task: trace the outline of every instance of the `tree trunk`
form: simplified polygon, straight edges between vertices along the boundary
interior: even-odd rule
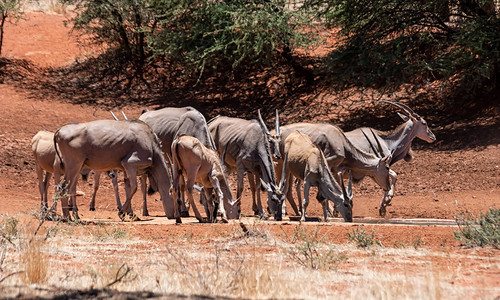
[[[0,23],[0,57],[2,53],[3,38],[4,34],[4,27],[5,21],[7,17],[8,16],[4,13],[2,13]]]

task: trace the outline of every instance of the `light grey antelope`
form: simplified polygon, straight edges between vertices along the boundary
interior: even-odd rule
[[[299,203],[301,211],[301,221],[306,221],[306,212],[309,201],[309,191],[311,186],[317,186],[319,195],[318,200],[322,203],[324,218],[324,222],[328,221],[328,200],[331,200],[335,204],[345,221],[352,222],[352,207],[349,201],[345,200],[341,188],[330,171],[326,160],[321,149],[312,143],[311,139],[307,135],[303,134],[298,131],[292,131],[286,138],[284,142],[284,152],[285,154],[283,174],[281,181],[286,180],[283,188],[286,192],[294,177],[303,182],[304,182],[304,198],[301,197],[300,189],[297,191],[299,199]]]
[[[173,167],[174,209],[177,223],[181,223],[176,201],[179,196],[180,191],[179,186],[179,177],[182,173],[186,179],[186,186],[188,193],[188,198],[197,219],[201,222],[204,221],[194,203],[193,194],[194,183],[198,183],[203,187],[206,195],[207,215],[209,222],[216,222],[216,216],[215,209],[218,208],[223,221],[227,222],[227,219],[238,219],[241,211],[239,201],[234,201],[219,157],[216,151],[208,148],[202,144],[199,140],[191,136],[180,136],[174,140],[171,147]],[[215,200],[212,196],[212,191],[215,191]]]
[[[35,161],[35,168],[37,175],[38,182],[41,199],[41,205],[42,209],[48,209],[48,190],[51,177],[54,177],[54,181],[56,186],[59,184],[60,178],[64,173],[64,169],[61,167],[59,158],[56,156],[56,152],[54,144],[54,132],[43,130],[34,135],[31,142],[32,151]],[[82,176],[85,180],[90,171],[88,168],[81,171]],[[76,195],[81,195],[81,192],[77,192]]]
[[[235,170],[237,174],[237,199],[240,199],[243,189],[243,179],[245,172],[247,173],[252,194],[254,212],[264,217],[266,216],[260,198],[260,191],[261,181],[265,183],[264,186],[268,193],[268,205],[276,220],[282,220],[282,212],[281,208],[284,197],[277,185],[273,161],[271,157],[272,152],[271,148],[275,148],[274,153],[274,157],[280,157],[279,147],[270,145],[270,138],[271,134],[260,116],[258,120],[246,120],[238,118],[219,116],[209,121],[209,129],[212,135],[220,155],[224,157],[225,163],[233,173]],[[277,126],[279,129],[279,120],[276,121]]]
[[[142,216],[149,216],[149,212],[147,206],[147,195],[151,195],[155,192],[153,188],[147,188],[147,175],[143,175],[139,177],[140,185],[141,183],[142,199],[143,197],[142,204],[143,202],[142,211]],[[122,209],[118,188],[118,170],[113,170],[107,172],[112,179],[113,187],[117,204],[118,211]],[[94,190],[92,198],[90,205],[90,211],[95,211],[95,199],[98,188],[99,188],[101,172],[94,172]],[[115,120],[119,120],[117,116],[111,111],[110,112]],[[121,114],[122,113],[124,120],[129,120],[122,110]],[[124,174],[124,180],[126,180],[126,174]],[[127,212],[130,213],[130,211]]]
[[[405,104],[396,102],[381,100],[381,101],[398,107],[404,114],[397,113],[405,122],[394,129],[386,132],[367,127],[358,128],[352,131],[345,133],[350,142],[358,148],[366,152],[374,154],[380,157],[391,155],[392,159],[388,162],[391,166],[402,159],[409,162],[412,158],[412,154],[411,143],[415,137],[419,138],[427,142],[432,143],[437,139],[429,128],[426,121]],[[386,208],[390,203],[394,195],[397,176],[395,172],[390,176],[392,177],[390,190],[385,192],[379,209],[379,214],[384,217],[386,213]],[[360,180],[364,177],[364,173],[353,172],[352,175],[356,180]]]
[[[137,176],[147,174],[153,187],[157,189],[160,193],[164,211],[168,218],[174,218],[174,205],[170,193],[171,182],[166,164],[157,138],[149,126],[140,120],[127,120],[123,121],[109,120],[98,120],[84,123],[68,124],[63,126],[57,130],[54,136],[54,144],[56,144],[56,153],[64,167],[64,178],[68,185],[69,194],[74,195],[76,189],[77,175],[82,169],[87,168],[97,171],[122,170],[126,175],[125,185],[126,199],[122,209],[118,214],[123,221],[127,211],[132,220],[138,219],[131,209],[131,200],[137,189]],[[62,198],[63,218],[70,219],[67,198]],[[72,196],[73,212],[74,218],[78,219],[78,210],[74,196]]]
[[[143,121],[150,126],[153,131],[158,137],[161,143],[161,147],[166,156],[172,156],[171,147],[173,140],[179,136],[185,135],[192,136],[198,139],[202,144],[211,149],[216,149],[214,141],[209,131],[205,117],[196,109],[188,106],[179,108],[175,107],[167,107],[152,111],[144,111],[138,119]],[[184,180],[181,176],[180,180],[181,188],[181,216],[188,216],[189,205],[185,202],[184,191]],[[143,195],[145,198],[145,177],[141,182],[143,189]]]
[[[59,158],[56,155],[56,151],[54,145],[54,133],[45,130],[43,131],[39,131],[32,139],[32,149],[35,160],[36,170],[39,183],[39,189],[41,196],[41,205],[44,209],[48,207],[48,203],[47,192],[52,175],[56,185],[59,184],[60,177],[64,174],[64,169],[61,169]],[[95,199],[100,183],[100,177],[102,172],[95,172],[94,178],[92,199],[90,205],[90,210],[95,211]],[[116,171],[110,171],[118,209],[122,208],[118,192],[117,173]],[[89,169],[85,169],[81,171],[82,179],[86,180],[91,170]],[[77,193],[78,196],[81,193]]]
[[[48,208],[48,189],[52,175],[54,176],[55,185],[59,184],[59,180],[64,171],[60,166],[60,162],[56,155],[53,139],[55,137],[53,132],[43,130],[38,132],[31,140],[32,151],[35,161],[35,168],[37,175],[38,182],[41,199],[41,208]]]
[[[291,132],[298,131],[310,137],[313,143],[321,149],[327,161],[329,167],[337,181],[341,184],[342,189],[346,198],[351,198],[349,201],[352,207],[352,191],[346,191],[343,181],[343,174],[350,172],[370,177],[387,192],[390,188],[390,177],[393,172],[389,167],[388,163],[391,159],[390,155],[380,158],[378,156],[363,151],[352,144],[341,129],[334,125],[317,123],[297,123],[280,127],[281,131],[282,140],[285,140]],[[293,200],[291,189],[287,189],[287,195],[292,207],[297,214],[298,211]],[[278,160],[278,169],[282,167],[282,162]],[[282,143],[282,149],[284,149],[284,143]]]

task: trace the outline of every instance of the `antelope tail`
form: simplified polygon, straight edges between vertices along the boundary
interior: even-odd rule
[[[172,153],[172,159],[171,163],[172,167],[172,175],[173,177],[173,172],[174,166],[172,162],[177,162],[177,170],[178,175],[182,174],[182,168],[180,159],[178,155],[178,150],[177,150],[179,143],[178,141],[175,141]]]
[[[64,168],[64,165],[63,160],[59,152],[57,144],[57,135],[58,131],[56,131],[56,134],[55,132],[53,140],[54,142],[54,146],[56,153],[56,154],[60,161],[60,166],[62,170]]]

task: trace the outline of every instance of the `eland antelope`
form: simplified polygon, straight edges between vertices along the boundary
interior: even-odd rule
[[[237,118],[219,116],[209,121],[209,129],[212,135],[218,150],[224,161],[231,170],[237,172],[237,199],[240,199],[243,189],[243,179],[245,172],[247,173],[252,194],[254,212],[263,217],[266,216],[261,204],[260,195],[260,188],[261,182],[265,182],[265,187],[268,193],[268,206],[276,221],[282,219],[282,212],[281,208],[284,197],[276,184],[276,178],[273,163],[271,156],[272,148],[275,148],[274,157],[280,157],[279,151],[279,147],[271,147],[269,137],[271,134],[260,116],[258,120],[248,120]],[[279,120],[277,122],[278,127],[279,129]]]
[[[352,195],[351,191],[346,191],[343,182],[343,173],[348,172],[369,176],[380,186],[387,192],[390,188],[390,178],[394,172],[389,167],[388,163],[391,159],[390,155],[380,158],[376,155],[365,152],[354,146],[339,127],[330,124],[314,123],[297,123],[280,127],[282,140],[285,140],[293,131],[298,131],[308,136],[312,141],[316,145],[322,150],[331,171],[334,176],[341,185],[345,197],[350,198],[349,201],[352,207]],[[296,213],[298,212],[293,200],[290,188],[287,191],[287,197]],[[279,161],[277,169],[281,169],[282,161]],[[284,144],[283,142],[280,149],[284,149]]]
[[[192,136],[198,139],[202,144],[211,149],[216,149],[214,141],[209,131],[205,117],[196,109],[190,106],[181,108],[173,107],[166,107],[158,110],[150,111],[144,111],[138,119],[143,121],[150,126],[153,131],[158,137],[161,143],[161,148],[167,158],[172,156],[171,147],[173,140],[179,136],[185,135]],[[184,200],[184,180],[181,176],[180,180],[181,188],[181,216],[188,216],[189,205]],[[145,178],[142,178],[141,183],[143,187],[143,195],[145,198]]]
[[[206,201],[205,205],[208,205],[208,220],[212,222],[216,222],[216,217],[215,208],[218,207],[220,213],[223,221],[227,222],[227,218],[231,219],[235,219],[239,218],[240,212],[240,207],[239,200],[234,202],[229,185],[226,179],[220,159],[216,151],[208,148],[202,144],[199,140],[191,136],[180,136],[173,141],[171,147],[173,167],[174,209],[177,223],[181,223],[177,206],[177,199],[179,196],[179,177],[182,173],[186,178],[186,185],[188,193],[188,198],[195,214],[196,218],[201,222],[203,220],[194,202],[193,195],[193,190],[195,182],[202,186],[206,194]],[[212,190],[215,190],[215,202],[212,196]]]
[[[409,162],[412,158],[411,143],[415,137],[419,138],[429,143],[435,142],[436,138],[428,126],[426,121],[409,107],[402,103],[381,100],[381,101],[395,106],[402,110],[403,114],[397,113],[405,122],[394,129],[386,132],[367,127],[358,128],[354,130],[345,133],[350,142],[358,148],[366,152],[374,154],[380,157],[391,155],[392,159],[388,162],[390,166],[402,159]],[[379,214],[384,217],[386,213],[386,208],[390,203],[394,195],[397,176],[395,172],[392,176],[391,186],[389,190],[385,192],[379,209]],[[361,180],[365,175],[361,173],[353,172],[352,175],[357,180]]]
[[[73,206],[73,216],[78,219],[78,210],[74,196],[78,174],[83,168],[87,168],[98,171],[121,170],[125,172],[126,178],[125,182],[126,200],[122,208],[119,212],[119,217],[123,220],[127,211],[132,220],[138,219],[131,209],[131,200],[137,189],[137,176],[147,174],[153,187],[157,189],[160,193],[164,211],[168,218],[174,218],[173,203],[170,193],[171,184],[169,174],[158,139],[148,125],[138,120],[127,120],[123,121],[109,120],[98,120],[84,123],[67,124],[57,130],[54,136],[54,143],[56,147],[56,153],[59,158],[64,169],[64,176]],[[62,198],[63,218],[70,219],[67,198]]]
[[[41,208],[48,208],[48,201],[47,197],[50,180],[53,174],[56,185],[59,184],[59,180],[64,171],[60,166],[60,162],[56,155],[53,139],[54,139],[54,133],[52,132],[43,130],[38,132],[31,140],[32,151],[35,161],[35,165],[39,186],[39,190],[41,197]],[[43,175],[45,170],[45,176]]]
[[[328,204],[327,200],[331,200],[335,204],[345,221],[352,222],[352,207],[349,201],[345,201],[341,188],[330,171],[327,162],[323,153],[319,147],[313,144],[311,140],[308,136],[297,131],[292,131],[286,138],[284,142],[284,148],[285,158],[283,163],[284,167],[281,181],[285,180],[284,191],[286,191],[288,186],[292,181],[294,176],[299,180],[304,182],[304,196],[302,199],[300,190],[298,190],[299,203],[301,208],[301,221],[306,221],[306,212],[309,201],[309,190],[311,186],[318,186],[318,200],[322,203],[324,218],[324,222],[328,221],[328,213],[327,215]]]

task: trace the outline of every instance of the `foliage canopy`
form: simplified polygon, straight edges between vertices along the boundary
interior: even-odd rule
[[[500,7],[495,7],[493,0],[432,0],[428,1],[376,0],[349,1],[345,0],[306,0],[299,2],[291,0],[238,0],[234,1],[180,0],[101,0],[97,1],[61,0],[67,4],[75,4],[77,8],[73,26],[92,35],[97,42],[105,45],[117,53],[120,59],[134,63],[137,69],[149,62],[155,61],[174,69],[182,70],[179,75],[201,79],[231,73],[246,76],[248,70],[260,70],[283,63],[290,65],[297,74],[304,70],[312,72],[321,80],[327,79],[331,86],[338,89],[371,87],[396,90],[402,83],[425,84],[438,80],[448,92],[447,98],[461,98],[466,101],[498,93],[500,85]],[[313,65],[306,60],[298,60],[297,49],[310,49],[319,40],[317,32],[338,28],[338,42],[321,62]]]
[[[299,30],[308,20],[300,11],[287,9],[285,0],[240,0],[236,1],[176,0],[145,0],[93,1],[63,0],[66,4],[77,4],[77,15],[74,21],[74,27],[91,34],[98,43],[105,44],[117,50],[129,60],[144,63],[146,58],[162,58],[173,64],[182,66],[188,74],[197,73],[201,74],[206,70],[228,69],[235,70],[260,65],[270,65],[279,57],[279,53],[307,44],[311,37]]]
[[[452,85],[454,90],[451,96],[461,96],[469,99],[495,91],[500,87],[500,29],[500,7],[495,8],[493,0],[466,1],[462,0],[449,1],[435,0],[428,1],[412,0],[408,1],[394,0],[365,0],[357,1],[335,0],[326,2],[322,0],[305,0],[307,9],[317,12],[316,16],[327,26],[339,28],[342,39],[337,48],[332,51],[325,60],[325,66],[331,73],[334,80],[343,88],[351,86],[394,87],[407,82],[429,82],[439,79]]]

